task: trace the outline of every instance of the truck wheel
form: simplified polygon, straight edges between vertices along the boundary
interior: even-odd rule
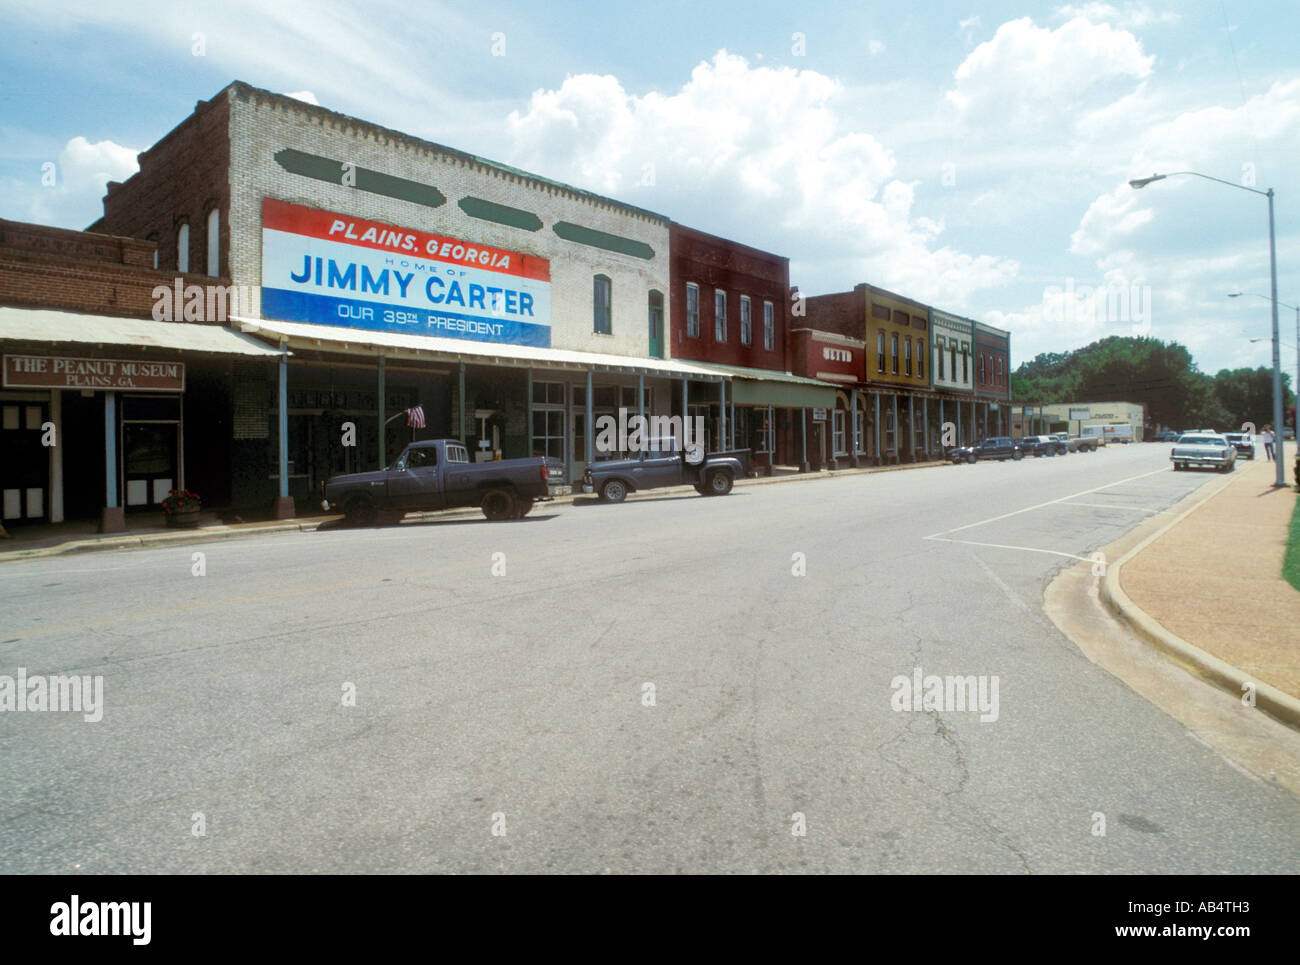
[[[734,482],[731,474],[723,470],[716,470],[709,474],[707,484],[710,495],[726,495],[730,493],[733,487]]]
[[[509,490],[497,489],[488,492],[483,498],[481,508],[486,518],[491,521],[501,521],[513,518],[517,508],[517,502],[514,493]]]
[[[516,508],[515,518],[520,519],[524,517],[530,512],[534,505],[534,500],[530,498],[522,498],[518,500]]]
[[[1016,461],[1020,461],[1023,457],[1024,453],[1020,450],[1015,450],[1012,457]]]
[[[372,525],[378,521],[378,509],[373,499],[365,495],[352,497],[345,506],[345,520],[352,525]]]
[[[600,495],[603,501],[614,503],[620,503],[625,500],[627,493],[627,486],[623,481],[616,479],[610,479],[602,487]]]

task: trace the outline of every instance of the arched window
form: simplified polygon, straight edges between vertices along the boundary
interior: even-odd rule
[[[219,258],[220,246],[220,218],[219,209],[213,208],[207,216],[207,245],[206,272],[208,276],[218,276],[220,272]]]
[[[190,230],[188,223],[183,223],[178,227],[176,236],[177,256],[176,264],[178,273],[187,273],[189,269]]]
[[[152,266],[155,271],[159,268],[159,252],[158,250],[159,236],[156,232],[148,235],[146,239],[154,244],[154,248],[152,256]]]

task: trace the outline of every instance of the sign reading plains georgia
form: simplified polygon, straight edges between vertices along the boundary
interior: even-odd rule
[[[548,259],[271,199],[263,199],[262,314],[267,318],[381,331],[543,347],[550,347],[550,276]]]

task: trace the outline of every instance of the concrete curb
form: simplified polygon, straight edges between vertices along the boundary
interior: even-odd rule
[[[1300,700],[1269,684],[1254,678],[1239,668],[1209,653],[1171,632],[1134,603],[1120,586],[1120,575],[1124,564],[1227,488],[1244,477],[1239,477],[1211,491],[1202,499],[1128,550],[1117,560],[1107,565],[1105,576],[1099,585],[1100,598],[1118,619],[1185,669],[1239,699],[1247,682],[1255,687],[1255,707],[1287,726],[1300,730]]]
[[[313,532],[326,523],[337,520],[337,515],[267,524],[249,524],[131,535],[80,539],[52,546],[0,552],[0,563],[55,557],[76,553],[119,549],[152,548],[210,542],[267,534],[294,532]],[[930,461],[893,465],[864,467],[743,479],[736,482],[736,488],[792,482],[804,482],[846,476],[943,466],[948,461]],[[434,512],[408,514],[407,519],[426,521],[478,516],[481,510],[475,508],[459,508]],[[694,493],[692,486],[658,488],[644,493],[629,493],[628,501]],[[552,504],[572,503],[577,499],[596,500],[596,496],[579,492],[551,500]]]

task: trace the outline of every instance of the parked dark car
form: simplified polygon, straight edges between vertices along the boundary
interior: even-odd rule
[[[1010,437],[991,437],[973,446],[959,447],[949,450],[948,457],[955,464],[964,462],[973,464],[981,459],[990,459],[1002,461],[1009,459],[1020,460],[1025,456],[1025,448]]]
[[[690,484],[702,495],[725,495],[730,493],[736,479],[748,476],[751,464],[751,450],[744,449],[705,453],[699,447],[690,447],[684,455],[671,442],[660,448],[653,448],[626,459],[599,460],[587,465],[582,482],[583,493],[597,493],[604,502],[621,503],[630,492]]]
[[[1239,456],[1253,461],[1255,457],[1255,448],[1253,436],[1246,433],[1225,433],[1224,436],[1235,448]]]
[[[564,463],[554,458],[537,457],[470,463],[466,448],[458,439],[411,442],[393,464],[383,470],[334,476],[323,485],[323,509],[341,509],[351,522],[371,523],[384,518],[395,520],[409,511],[436,510],[463,506],[479,506],[489,520],[520,519],[528,513],[535,503],[571,493],[571,487],[564,483]]]
[[[1036,457],[1064,455],[1068,452],[1068,444],[1051,435],[1025,436],[1019,442],[1025,453]]]
[[[1164,430],[1154,436],[1153,441],[1158,442],[1176,442],[1180,434],[1172,430]]]

